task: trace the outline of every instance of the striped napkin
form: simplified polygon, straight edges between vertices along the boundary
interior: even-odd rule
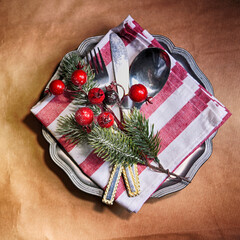
[[[174,171],[181,165],[188,155],[195,150],[208,138],[230,117],[231,113],[214,97],[208,92],[192,77],[188,73],[179,62],[170,56],[171,60],[171,70],[168,81],[160,92],[151,100],[154,104],[143,104],[141,110],[151,124],[154,124],[156,130],[160,130],[161,142],[161,149],[159,153],[159,159],[164,168]],[[108,163],[97,157],[88,145],[77,146],[70,144],[66,144],[66,139],[62,136],[57,135],[55,131],[59,117],[72,113],[72,105],[71,100],[64,95],[55,96],[53,95],[48,95],[30,110],[55,137],[79,166],[83,172],[102,188],[105,189],[111,172],[111,168]],[[113,31],[119,34],[126,46],[130,64],[139,52],[148,47],[155,47],[164,48],[129,15],[119,26],[109,31],[97,45],[100,49],[107,67],[110,78],[114,78],[112,65],[109,38],[109,34]],[[132,198],[128,197],[125,187],[123,179],[120,180],[116,194],[115,201],[132,212],[138,212],[144,203],[166,179],[166,174],[153,171],[142,165],[138,165],[139,176],[141,191],[140,195]]]

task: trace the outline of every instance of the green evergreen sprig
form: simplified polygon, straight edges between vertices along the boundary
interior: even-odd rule
[[[154,125],[153,123],[150,127],[149,121],[145,117],[138,109],[134,108],[133,108],[131,112],[127,115],[125,113],[124,118],[124,122],[123,124],[126,131],[126,135],[127,135],[132,138],[132,139],[134,143],[144,154],[150,158],[155,159],[153,160],[158,161],[157,157],[160,150],[161,145],[160,144],[161,140],[160,139],[160,132],[154,133]]]
[[[95,81],[94,82],[95,75],[90,66],[77,52],[72,52],[72,53],[64,57],[60,65],[60,75],[64,82],[68,90],[71,91],[71,95],[74,99],[72,104],[79,105],[84,105],[88,104],[88,100],[87,95],[91,88],[98,86],[97,85]],[[87,73],[87,81],[81,88],[81,92],[79,86],[74,85],[71,80],[72,73],[76,70],[80,68]]]
[[[88,135],[87,131],[80,125],[76,122],[74,114],[71,114],[64,117],[61,116],[58,121],[58,125],[56,130],[56,134],[57,133],[66,137],[67,141],[70,143],[76,144],[80,144],[86,142]]]
[[[85,128],[81,126],[76,122],[74,114],[62,117],[58,120],[58,126],[56,132],[61,135],[64,135],[69,143],[79,144],[86,142],[93,148],[96,154],[112,164],[133,165],[131,164],[138,163],[144,164],[146,163],[143,157],[143,154],[148,157],[157,160],[157,155],[159,151],[160,142],[159,137],[159,133],[154,134],[154,126],[149,126],[149,121],[142,115],[138,109],[133,109],[129,114],[124,116],[124,131],[116,128],[105,129],[98,126],[97,124],[93,123],[91,132],[89,134]],[[90,65],[85,62],[77,52],[74,52],[64,58],[60,66],[60,74],[67,88],[70,92],[73,99],[73,104],[82,106],[86,105],[92,109],[95,115],[99,114],[101,110],[97,105],[93,105],[89,103],[87,95],[90,90],[97,85],[94,79],[94,74],[90,67]],[[80,68],[87,73],[88,80],[82,87],[81,89],[73,84],[71,80],[72,73]]]
[[[113,130],[113,128],[102,128],[97,126],[88,134],[88,142],[93,148],[95,153],[106,161],[108,161],[112,164],[120,164],[124,166],[131,165],[135,163],[139,163],[144,164],[144,160],[140,158],[140,151],[138,147],[134,143],[131,138],[121,131],[117,129]]]
[[[139,110],[135,109],[130,112],[128,116],[125,116],[125,132],[115,127],[106,129],[101,127],[94,123],[91,125],[92,130],[89,134],[85,128],[81,126],[76,122],[74,114],[69,115],[62,117],[58,120],[58,126],[56,132],[61,135],[64,135],[69,143],[80,144],[86,142],[93,148],[95,153],[106,161],[108,161],[114,164],[131,165],[135,163],[146,164],[142,154],[143,153],[150,158],[155,158],[159,150],[160,141],[158,132],[155,136],[153,130],[153,125],[150,129],[149,122],[142,115]]]
[[[71,76],[74,71],[78,69],[79,63],[82,63],[82,59],[80,55],[76,52],[71,52],[65,56],[60,64],[60,74],[63,79],[68,83],[72,82],[71,81]]]
[[[101,112],[101,108],[100,110],[99,106],[95,105],[91,105],[91,104],[87,106],[93,111],[94,115],[99,115]]]

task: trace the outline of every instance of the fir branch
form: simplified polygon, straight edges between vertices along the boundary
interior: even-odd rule
[[[139,157],[140,155],[139,149],[136,147],[131,138],[121,131],[115,129],[114,133],[112,128],[107,129],[96,126],[88,135],[88,140],[89,144],[93,147],[95,153],[100,157],[107,161],[111,162],[111,164],[121,164],[124,166],[131,165],[135,163],[139,163],[144,164],[145,162]]]
[[[100,107],[96,105],[91,104],[87,106],[93,111],[93,112],[95,116],[99,115],[101,112],[101,111]]]
[[[87,131],[80,125],[76,122],[74,114],[71,114],[64,117],[60,117],[60,118],[58,121],[58,125],[56,130],[56,134],[57,133],[66,137],[66,138],[69,143],[80,144],[87,141],[86,140],[86,139],[88,135]]]
[[[143,157],[145,166],[146,165],[153,170],[165,173],[170,177],[173,177],[181,181],[183,180],[187,182],[191,181],[187,178],[181,176],[169,171],[169,169],[166,169],[161,165],[157,156],[161,146],[160,145],[160,134],[158,131],[155,135],[154,132],[154,125],[152,125],[150,129],[149,122],[141,113],[138,109],[134,108],[129,114],[128,116],[125,115],[124,121],[125,121],[124,125],[126,132],[127,135],[132,138],[133,143],[141,150],[141,156]],[[154,161],[158,162],[159,166],[157,167],[154,166],[150,164],[149,159],[153,159]]]
[[[73,104],[78,105],[86,105],[88,102],[87,95],[91,88],[98,86],[97,85],[95,79],[94,81],[95,75],[91,68],[89,64],[87,64],[85,60],[81,58],[81,56],[76,52],[74,52],[69,55],[64,57],[60,65],[60,75],[63,80],[65,84],[67,89],[71,92],[71,96],[73,97]],[[72,74],[75,70],[79,69],[79,65],[81,69],[87,73],[87,82],[80,88],[72,83],[71,78]]]
[[[154,127],[149,128],[149,122],[141,115],[140,111],[134,109],[128,117],[125,116],[125,125],[129,132],[125,131],[124,132],[117,128],[102,128],[92,122],[92,129],[90,133],[76,122],[74,114],[59,118],[58,122],[57,133],[64,135],[69,142],[75,144],[88,143],[93,148],[95,153],[105,161],[109,161],[112,164],[120,164],[126,166],[139,163],[146,165],[153,170],[165,173],[170,177],[174,177],[182,181],[183,180],[189,182],[191,181],[187,178],[183,177],[171,172],[167,169],[164,169],[159,162],[159,167],[156,167],[150,164],[149,159],[153,157],[155,161],[158,161],[157,154],[160,148],[159,132],[154,136]]]
[[[71,82],[71,76],[74,71],[78,69],[79,62],[80,64],[82,60],[82,59],[78,53],[77,52],[73,52],[68,55],[65,56],[62,61],[60,65],[60,75],[67,83],[70,82]]]
[[[146,119],[141,113],[138,109],[134,108],[128,115],[124,115],[124,127],[128,136],[132,138],[132,140],[137,147],[149,158],[153,158],[156,161],[158,161],[157,155],[160,150],[160,138],[159,133],[158,131],[155,135],[154,132],[154,124],[151,126],[149,126],[149,120]]]
[[[87,81],[82,87],[83,91],[85,91],[88,95],[88,93],[92,88],[97,87],[97,84],[95,80],[95,74],[91,68],[89,64],[84,63],[84,60],[82,60],[83,68],[81,69],[87,73]]]

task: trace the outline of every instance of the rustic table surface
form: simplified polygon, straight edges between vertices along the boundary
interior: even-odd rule
[[[83,1],[71,0],[66,1],[26,0],[1,0],[0,5],[0,102],[1,110],[0,119],[1,133],[0,155],[0,235],[3,240],[20,239],[46,239],[51,240],[72,239],[233,239],[240,239],[239,205],[240,199],[239,171],[240,115],[239,105],[240,47],[240,0],[216,1],[182,1],[134,0],[130,1],[106,0]],[[100,198],[86,194],[77,189],[62,170],[54,164],[49,155],[48,144],[41,134],[42,126],[30,112],[30,108],[38,101],[41,93],[63,56],[68,52],[77,48],[80,43],[88,37],[106,34],[109,29],[121,23],[129,14],[144,28],[151,33],[167,36],[177,46],[185,49],[191,53],[198,65],[213,85],[215,96],[230,109],[233,115],[219,130],[213,141],[213,154],[198,172],[192,183],[182,191],[157,199],[149,199],[137,214],[130,213],[116,204],[111,207],[103,205]]]

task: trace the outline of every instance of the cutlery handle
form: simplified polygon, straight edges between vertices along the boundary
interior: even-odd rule
[[[132,197],[136,196],[140,194],[140,186],[139,177],[138,173],[137,164],[133,164],[133,165],[123,168],[123,175],[127,190],[129,196]]]
[[[103,197],[102,202],[106,203],[104,204],[112,205],[114,201],[115,196],[117,189],[117,188],[123,169],[122,165],[118,165],[116,163],[113,167],[108,184]]]

